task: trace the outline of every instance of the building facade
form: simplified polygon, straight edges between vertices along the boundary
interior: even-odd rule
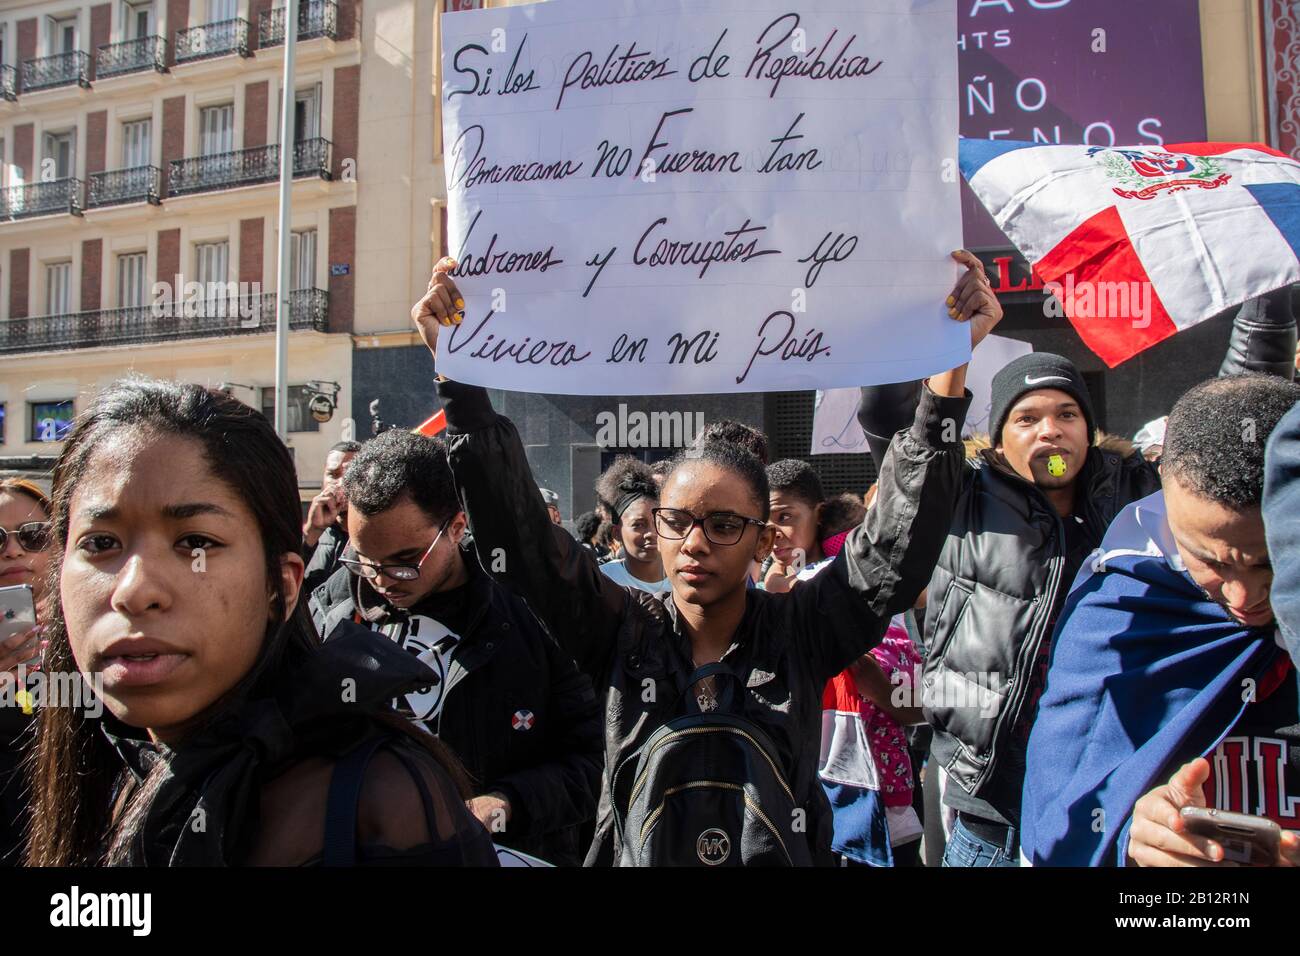
[[[1,456],[18,459],[55,452],[72,418],[102,385],[132,373],[221,386],[256,408],[273,406],[275,325],[277,314],[279,119],[285,36],[284,9],[268,0],[184,0],[74,3],[45,1],[0,3],[0,50],[5,96],[0,102],[0,369]],[[317,484],[326,449],[349,427],[345,411],[322,424],[308,410],[314,387],[351,408],[351,358],[355,308],[362,5],[354,0],[310,0],[301,4],[294,89],[288,439],[306,482]]]

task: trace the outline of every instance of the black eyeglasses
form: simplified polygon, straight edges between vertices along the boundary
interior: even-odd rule
[[[757,519],[729,512],[715,512],[698,518],[687,510],[667,508],[654,508],[652,512],[657,533],[664,538],[679,540],[687,538],[697,524],[703,529],[706,539],[716,545],[729,546],[738,544],[748,525],[754,525],[760,528],[765,527],[766,523]]]
[[[422,566],[434,549],[452,518],[448,518],[441,526],[434,540],[416,564],[375,564],[349,559],[340,559],[340,563],[355,575],[371,580],[377,579],[381,574],[392,579],[402,581],[412,581],[419,577]]]
[[[12,532],[0,526],[0,551],[6,547],[10,533],[15,535],[20,545],[25,551],[32,552],[44,551],[50,545],[50,522],[30,522],[20,525]]]

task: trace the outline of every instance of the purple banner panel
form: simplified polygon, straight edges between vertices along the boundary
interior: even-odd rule
[[[959,0],[959,59],[962,136],[1065,144],[1138,145],[1203,141],[1207,135],[1198,3],[1190,0]],[[1011,245],[963,183],[964,234],[969,247]]]

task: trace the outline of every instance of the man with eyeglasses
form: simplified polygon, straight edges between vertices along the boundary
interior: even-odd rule
[[[498,843],[556,864],[575,865],[581,860],[580,830],[595,814],[603,741],[600,709],[590,683],[521,600],[496,583],[462,544],[467,528],[441,440],[392,429],[365,444],[346,473],[349,545],[341,559],[342,567],[311,593],[310,606],[316,627],[326,641],[343,619],[369,624],[420,657],[439,675],[439,682],[398,702],[399,710],[450,746],[464,763],[477,788],[469,807]]]

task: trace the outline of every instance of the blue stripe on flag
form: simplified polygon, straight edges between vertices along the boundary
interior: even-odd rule
[[[1269,217],[1300,259],[1300,185],[1292,183],[1266,183],[1245,186]]]
[[[1033,142],[964,138],[959,141],[959,162],[962,174],[969,183],[983,166],[1002,155],[1015,150],[1040,147],[1045,144]]]

